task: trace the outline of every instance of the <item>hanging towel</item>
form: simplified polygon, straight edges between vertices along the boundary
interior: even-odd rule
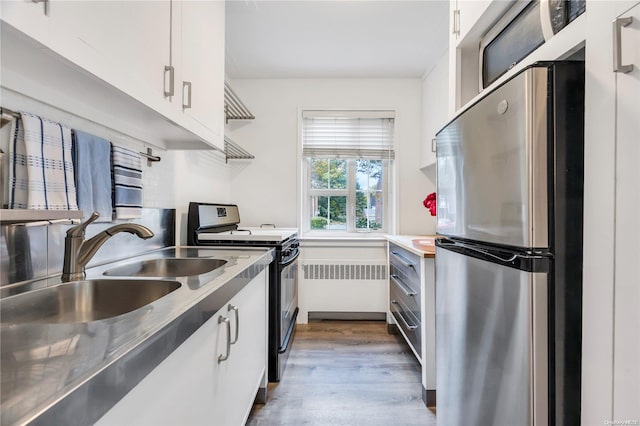
[[[10,137],[9,152],[9,195],[8,208],[13,209],[26,209],[28,201],[28,179],[26,163],[26,148],[24,142],[24,131],[20,118],[12,121]]]
[[[21,113],[20,119],[16,120],[12,134],[10,164],[10,208],[42,209],[59,210],[78,210],[74,177],[74,171],[72,157],[72,144],[71,129],[56,122],[27,113]]]
[[[111,222],[113,209],[112,200],[111,169],[111,143],[103,138],[77,130],[73,130],[73,157],[75,172],[78,207],[83,211],[84,219],[88,218],[96,210],[100,215],[96,222]]]
[[[116,218],[119,219],[132,219],[141,217],[142,202],[142,181],[141,156],[137,152],[124,148],[116,146],[112,144],[111,147],[112,158],[113,196]]]

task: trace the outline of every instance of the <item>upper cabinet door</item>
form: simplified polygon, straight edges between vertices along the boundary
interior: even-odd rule
[[[170,65],[171,5],[170,0],[146,1],[67,1],[49,0],[48,15],[43,14],[43,6],[26,2],[2,2],[2,19],[87,71],[153,108],[162,110],[164,78],[164,65]]]
[[[459,39],[462,40],[473,27],[492,2],[489,0],[457,0],[457,7],[459,11],[458,23],[459,35]]]
[[[224,72],[224,1],[205,1],[156,0],[150,1],[98,0],[87,1],[49,0],[46,14],[44,5],[25,1],[0,1],[1,32],[21,43],[3,43],[3,65],[3,87],[151,143],[162,143],[168,148],[223,148]]]
[[[68,20],[65,24],[69,25],[83,41],[100,54],[101,58],[109,65],[109,80],[123,90],[153,107],[158,108],[161,103],[165,101],[164,91],[170,85],[168,72],[165,80],[165,66],[171,66],[172,56],[170,41],[171,33],[171,2],[167,0],[143,1],[117,1],[90,1],[86,2],[62,1],[56,7],[63,9]]]
[[[451,0],[450,4],[451,14],[450,20],[451,26],[451,33],[453,38],[459,41],[463,40],[467,34],[473,27],[492,2],[489,0]]]
[[[180,71],[181,80],[179,87],[183,112],[212,132],[215,144],[223,149],[224,107],[224,93],[225,7],[224,1],[198,1],[186,0],[180,2]]]

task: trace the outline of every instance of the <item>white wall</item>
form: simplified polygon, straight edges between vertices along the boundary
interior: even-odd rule
[[[432,186],[433,190],[428,192],[435,191],[436,187],[436,154],[432,150],[432,140],[440,129],[449,121],[448,110],[448,95],[449,73],[448,50],[445,50],[434,67],[423,77],[422,86],[422,139],[420,167]],[[429,228],[428,234],[435,234],[436,222],[436,217],[428,215],[427,220]]]
[[[396,168],[398,183],[398,232],[405,234],[424,234],[434,231],[428,211],[421,205],[424,198],[435,187],[419,169],[421,150],[421,79],[248,79],[230,81],[233,89],[257,118],[251,121],[229,123],[227,135],[257,158],[245,163],[233,163],[231,174],[231,201],[238,204],[243,225],[258,225],[262,223],[274,223],[280,226],[297,226],[298,196],[298,108],[388,108],[396,110],[397,159]]]
[[[175,158],[175,165],[173,182],[175,195],[174,205],[176,209],[176,218],[178,234],[176,239],[178,244],[186,244],[187,209],[189,201],[224,203],[231,202],[229,193],[231,167],[225,163],[224,157],[221,153],[213,151],[176,151],[172,153]]]

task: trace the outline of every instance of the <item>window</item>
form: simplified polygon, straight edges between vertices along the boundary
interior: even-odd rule
[[[304,111],[302,128],[304,184],[302,230],[316,232],[386,232],[389,228],[390,217],[389,210],[390,167],[394,158],[393,143],[393,111]]]

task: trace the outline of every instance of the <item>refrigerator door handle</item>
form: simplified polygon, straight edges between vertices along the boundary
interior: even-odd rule
[[[552,256],[544,253],[538,254],[520,253],[507,250],[497,249],[493,250],[480,246],[459,241],[450,240],[441,238],[435,241],[436,247],[446,250],[488,261],[504,266],[518,269],[530,272],[549,272],[550,264]]]
[[[520,257],[525,257],[518,254],[513,254],[512,256],[504,258],[496,255],[485,250],[478,248],[474,246],[459,242],[445,241],[440,241],[440,245],[446,248],[455,247],[459,247],[482,254],[484,256],[490,257],[501,262],[508,263],[512,262]]]

